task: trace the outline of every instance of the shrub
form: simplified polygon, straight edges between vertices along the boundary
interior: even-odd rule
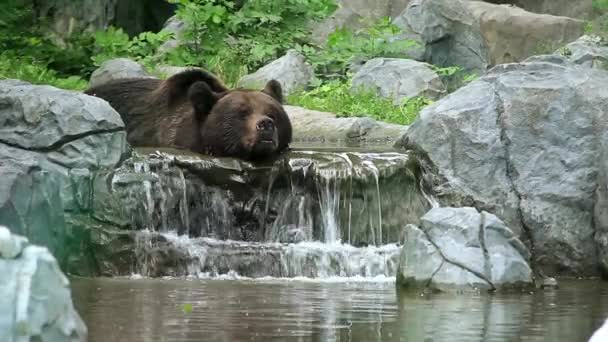
[[[404,100],[402,104],[398,105],[393,104],[392,100],[380,97],[372,92],[361,91],[351,92],[351,81],[332,80],[314,89],[294,94],[288,97],[288,102],[293,105],[296,105],[311,109],[335,113],[339,116],[343,117],[360,116],[369,116],[377,120],[400,124],[409,124],[413,122],[422,108],[431,103],[431,101],[421,97]]]
[[[350,65],[360,61],[365,61],[377,57],[407,57],[405,51],[418,43],[411,40],[393,39],[401,30],[392,23],[389,17],[381,19],[374,23],[367,23],[366,28],[355,31],[344,28],[338,29],[328,36],[327,44],[323,47],[315,47],[308,45],[296,45],[296,49],[306,56],[315,69],[317,77],[324,79],[345,79]]]
[[[65,89],[76,90],[81,90],[85,89],[87,85],[87,81],[77,76],[62,77],[55,71],[48,68],[46,64],[38,62],[30,57],[17,57],[13,56],[8,53],[2,53],[0,56],[0,79],[19,79],[34,84],[46,84]]]
[[[260,67],[298,44],[304,44],[309,32],[310,22],[322,18],[332,13],[336,6],[333,0],[248,0],[242,6],[235,6],[235,1],[221,0],[171,0],[178,5],[176,16],[184,22],[187,28],[184,33],[184,39],[190,43],[185,44],[165,56],[172,65],[194,65],[201,66],[213,71],[222,77],[227,84],[234,84],[242,75]]]

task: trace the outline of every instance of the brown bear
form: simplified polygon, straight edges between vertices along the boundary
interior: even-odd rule
[[[269,81],[263,90],[236,89],[230,90],[211,73],[197,69],[190,69],[174,75],[165,80],[150,78],[139,78],[119,79],[88,89],[85,93],[106,100],[121,116],[127,128],[127,139],[133,147],[172,147],[220,157],[233,157],[250,160],[263,159],[275,156],[288,148],[292,138],[292,129],[290,121],[282,105],[283,99],[281,84],[274,80]]]

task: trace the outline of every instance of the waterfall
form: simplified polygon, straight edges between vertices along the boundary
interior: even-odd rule
[[[248,277],[305,277],[309,278],[360,277],[370,279],[395,276],[398,261],[400,231],[407,223],[415,223],[436,202],[431,195],[424,193],[424,180],[409,168],[416,167],[407,152],[342,152],[294,151],[271,164],[256,165],[234,160],[166,154],[150,158],[142,154],[125,163],[115,177],[113,189],[124,202],[125,210],[131,213],[133,228],[138,231],[138,261],[137,272],[145,276],[160,276],[164,275],[219,276],[230,274]]]

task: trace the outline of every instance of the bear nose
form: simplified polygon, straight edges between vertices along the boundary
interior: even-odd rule
[[[260,120],[257,124],[257,130],[262,131],[269,131],[274,129],[274,122],[273,120],[269,118],[267,118]]]

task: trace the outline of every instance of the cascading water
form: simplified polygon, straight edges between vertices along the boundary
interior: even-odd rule
[[[294,151],[271,165],[255,165],[240,161],[161,153],[127,162],[113,180],[114,189],[126,203],[124,210],[131,213],[133,227],[138,229],[138,259],[137,272],[146,276],[176,275],[217,276],[229,274],[250,277],[304,277],[317,278],[340,277],[394,277],[398,263],[400,231],[408,223],[415,223],[433,204],[433,199],[423,192],[419,168],[408,153],[388,152],[383,153]],[[134,179],[142,177],[139,185]]]

